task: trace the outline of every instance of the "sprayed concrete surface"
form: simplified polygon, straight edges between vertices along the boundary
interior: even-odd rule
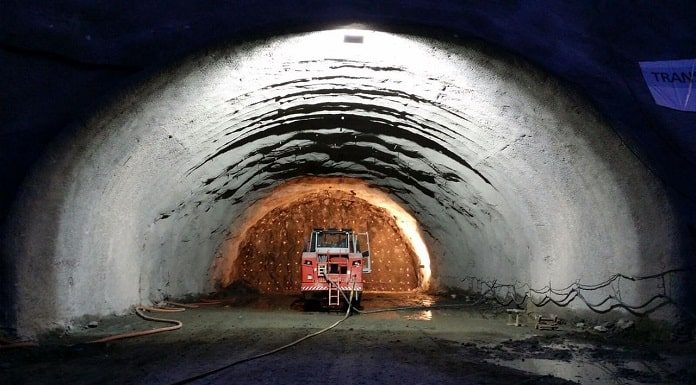
[[[363,299],[364,310],[408,305],[459,304],[466,307],[458,309],[404,311],[352,316],[336,328],[274,355],[244,363],[193,383],[202,384],[252,383],[359,384],[523,384],[692,384],[696,374],[690,364],[696,353],[694,344],[678,344],[655,340],[655,333],[647,340],[641,340],[640,331],[634,330],[619,334],[598,334],[566,325],[559,331],[537,331],[529,323],[521,327],[508,326],[503,308],[486,303],[467,307],[463,298],[437,297],[412,293],[407,296],[400,294],[370,294]],[[69,345],[120,332],[143,329],[154,326],[133,315],[100,319],[97,328],[84,326],[96,318],[87,318],[69,332],[43,337],[41,347],[0,351],[0,376],[11,384],[169,384],[240,359],[267,351],[325,327],[341,318],[344,313],[305,312],[298,310],[297,300],[292,296],[250,297],[236,296],[225,305],[188,310],[182,313],[163,315],[185,322],[180,331],[98,345]]]
[[[210,271],[224,241],[238,229],[231,226],[251,205],[285,182],[306,175],[356,177],[388,194],[415,217],[424,232],[431,252],[434,287],[459,286],[465,275],[535,288],[599,282],[617,273],[634,276],[658,273],[682,265],[681,245],[671,203],[663,186],[640,162],[589,103],[549,75],[518,59],[473,42],[456,45],[415,37],[363,30],[362,44],[344,43],[344,31],[334,30],[281,37],[204,52],[158,74],[55,143],[18,195],[11,222],[3,236],[4,255],[13,256],[14,325],[20,334],[29,335],[68,323],[77,316],[124,313],[134,304],[212,291],[216,282]],[[642,311],[653,310],[680,298],[685,281],[673,280],[665,288],[632,285],[593,291],[582,297],[605,310],[621,301]],[[642,305],[664,289],[672,295]],[[567,307],[584,310],[586,304],[577,299]]]

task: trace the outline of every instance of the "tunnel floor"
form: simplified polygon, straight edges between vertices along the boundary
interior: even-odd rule
[[[644,342],[638,334],[600,334],[577,330],[575,326],[563,325],[559,331],[538,331],[530,324],[520,327],[508,326],[505,309],[489,304],[480,304],[473,307],[422,311],[398,311],[366,315],[353,315],[334,329],[275,354],[238,365],[192,383],[197,384],[253,383],[258,384],[298,383],[311,384],[372,384],[395,383],[418,384],[568,384],[572,383],[591,384],[694,384],[696,372],[690,365],[696,355],[694,343]],[[9,384],[170,384],[240,359],[271,350],[325,327],[342,318],[343,313],[305,312],[294,296],[239,296],[226,303],[160,316],[181,320],[185,326],[177,331],[97,345],[82,345],[78,343],[113,334],[150,328],[154,325],[133,315],[100,319],[97,327],[87,328],[88,319],[70,331],[43,336],[38,347],[0,350],[0,379]],[[371,293],[363,298],[364,310],[410,305],[465,302],[461,298],[439,297],[415,293]]]

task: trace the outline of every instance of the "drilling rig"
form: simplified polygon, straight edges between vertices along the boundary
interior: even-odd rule
[[[310,303],[318,303],[329,309],[341,308],[349,305],[341,295],[341,291],[347,294],[353,292],[353,306],[359,306],[363,289],[363,274],[371,273],[371,260],[368,233],[357,233],[350,229],[313,229],[302,256],[301,271],[301,289],[306,305]]]

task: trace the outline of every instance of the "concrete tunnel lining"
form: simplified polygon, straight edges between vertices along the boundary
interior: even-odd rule
[[[459,286],[465,276],[537,285],[600,281],[617,272],[634,275],[655,273],[678,265],[676,233],[671,207],[660,184],[639,162],[588,103],[548,75],[515,58],[472,43],[461,47],[424,38],[365,31],[363,44],[343,43],[345,31],[335,30],[280,37],[239,46],[224,47],[201,54],[163,72],[97,115],[76,133],[65,135],[28,180],[15,208],[16,219],[7,248],[18,257],[17,329],[27,334],[67,323],[76,316],[125,312],[132,304],[212,291],[211,264],[236,218],[281,182],[304,175],[355,177],[388,193],[419,220],[431,250],[434,287]],[[641,303],[657,289],[641,287],[623,292],[625,302]],[[36,291],[36,281],[46,287]]]

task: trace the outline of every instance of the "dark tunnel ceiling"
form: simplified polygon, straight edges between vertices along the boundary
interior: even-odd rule
[[[642,80],[637,62],[643,60],[664,60],[694,57],[696,44],[696,7],[691,1],[674,1],[662,4],[613,2],[543,2],[381,1],[377,10],[369,1],[337,1],[326,3],[293,0],[214,3],[170,2],[162,3],[83,1],[57,2],[40,1],[4,1],[0,7],[0,71],[5,82],[3,96],[3,124],[0,135],[0,177],[4,182],[0,204],[4,213],[17,185],[49,140],[65,127],[89,115],[91,110],[108,100],[108,95],[165,63],[219,42],[236,41],[282,32],[318,29],[354,22],[365,22],[381,29],[440,35],[447,38],[475,38],[510,51],[537,64],[586,93],[635,152],[664,180],[677,191],[681,201],[691,208],[696,194],[696,134],[696,114],[674,111],[655,105]]]

